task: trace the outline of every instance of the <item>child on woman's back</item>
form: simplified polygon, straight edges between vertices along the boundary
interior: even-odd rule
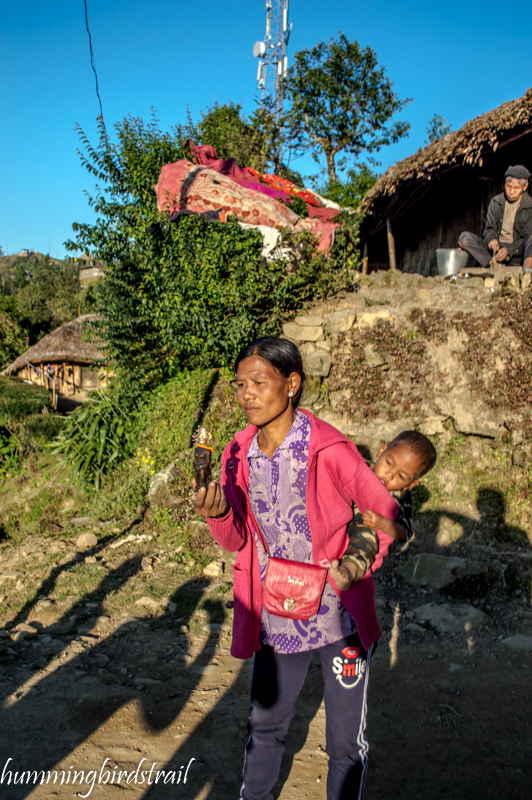
[[[369,510],[356,514],[348,528],[350,543],[341,561],[336,560],[331,563],[330,573],[340,591],[348,589],[352,582],[360,579],[372,565],[379,546],[376,530],[380,530],[399,541],[405,541],[412,536],[412,513],[411,490],[419,485],[421,477],[433,468],[436,461],[436,452],[431,442],[422,434],[416,431],[404,431],[389,444],[383,444],[379,451],[376,462],[372,467],[373,471],[396,500],[399,506],[399,513],[394,521]]]

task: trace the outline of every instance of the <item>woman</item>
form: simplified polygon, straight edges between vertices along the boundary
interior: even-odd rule
[[[222,461],[222,485],[214,481],[197,492],[194,510],[207,519],[211,534],[224,549],[238,553],[234,574],[234,613],[232,655],[246,659],[255,653],[247,744],[241,792],[241,800],[270,800],[279,773],[284,742],[314,650],[319,651],[325,690],[327,753],[329,757],[327,800],[361,797],[366,772],[368,746],[365,736],[367,682],[372,646],[381,635],[374,604],[374,583],[370,573],[341,592],[333,579],[348,542],[346,528],[353,515],[353,501],[362,512],[370,508],[393,520],[398,512],[396,503],[359,454],[354,444],[333,427],[306,411],[297,411],[305,378],[300,352],[291,342],[267,336],[246,347],[236,359],[237,398],[251,424],[225,448]],[[267,560],[264,540],[271,556],[330,568],[318,613],[308,620],[289,619],[269,613],[262,605],[262,588]],[[392,539],[379,532],[381,546],[373,568],[379,567]]]

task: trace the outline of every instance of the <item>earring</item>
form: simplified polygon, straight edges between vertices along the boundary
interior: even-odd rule
[[[293,392],[291,390],[288,394],[289,397],[292,397],[293,396]]]

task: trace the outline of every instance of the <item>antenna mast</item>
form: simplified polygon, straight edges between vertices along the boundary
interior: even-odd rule
[[[253,55],[259,59],[257,75],[257,85],[261,93],[261,108],[267,103],[273,116],[278,118],[282,115],[283,105],[282,78],[288,69],[286,50],[293,24],[288,22],[289,0],[264,0],[266,8],[266,32],[264,41],[257,41],[253,48]]]

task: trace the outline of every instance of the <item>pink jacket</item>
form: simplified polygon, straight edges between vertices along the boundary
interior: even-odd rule
[[[361,512],[370,509],[392,519],[397,516],[399,506],[366,464],[353,443],[332,426],[304,410],[311,421],[306,499],[308,521],[312,539],[313,563],[326,567],[344,552],[348,544],[346,528],[353,515],[353,500]],[[225,447],[222,460],[222,486],[231,510],[222,518],[207,519],[211,534],[225,550],[238,553],[234,574],[234,619],[231,653],[238,658],[248,658],[260,648],[260,622],[262,603],[262,586],[253,528],[258,529],[251,507],[248,494],[249,474],[247,455],[251,440],[257,431],[256,426],[250,425]],[[361,580],[355,583],[345,592],[339,592],[333,580],[327,578],[354,620],[363,646],[367,649],[382,634],[377,618],[374,599],[375,586],[372,575],[369,571]],[[379,531],[380,547],[371,571],[380,567],[393,539]]]

